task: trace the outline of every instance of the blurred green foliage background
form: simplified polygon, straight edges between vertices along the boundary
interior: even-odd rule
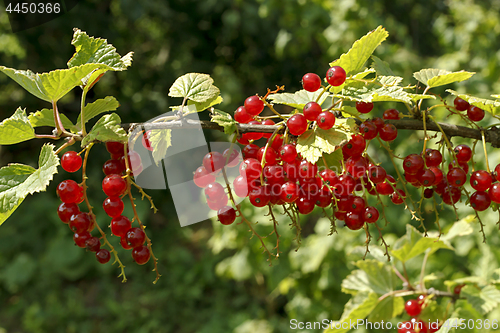
[[[376,55],[390,64],[394,72],[414,85],[413,72],[430,67],[478,72],[470,81],[451,88],[485,97],[500,92],[500,23],[500,2],[479,0],[380,1],[362,0],[203,0],[142,0],[89,0],[81,2],[70,12],[44,25],[13,34],[5,10],[0,11],[0,65],[41,72],[64,67],[75,50],[70,43],[74,26],[93,36],[105,38],[121,53],[135,52],[133,65],[127,72],[107,73],[89,96],[88,102],[111,94],[121,102],[119,113],[124,123],[145,121],[165,112],[176,103],[167,97],[169,87],[177,77],[188,72],[208,73],[213,77],[225,100],[220,108],[231,113],[250,95],[283,84],[290,93],[298,89],[303,73],[314,72],[323,75],[329,63],[348,50],[354,41],[381,24],[391,33],[389,39],[376,51]],[[153,241],[162,277],[154,286],[151,265],[137,266],[124,250],[122,255],[129,281],[122,285],[116,266],[98,264],[92,254],[74,246],[71,232],[57,217],[56,184],[69,176],[61,171],[46,192],[27,198],[20,208],[0,227],[0,332],[110,332],[223,332],[248,333],[289,332],[289,318],[305,321],[339,318],[348,296],[340,292],[340,283],[352,270],[353,248],[364,243],[365,233],[343,230],[328,238],[329,226],[319,211],[302,219],[303,241],[298,253],[286,220],[281,217],[282,253],[279,261],[270,268],[256,238],[250,239],[245,225],[222,226],[210,220],[181,229],[168,191],[149,191],[161,211],[154,216],[148,209],[148,204],[138,200],[139,209]],[[486,273],[498,266],[498,231],[494,229],[495,216],[484,215],[490,237],[487,245],[482,245],[476,234],[455,244],[459,252],[441,251],[430,260],[428,269],[443,278]],[[47,106],[2,74],[0,78],[0,116],[9,117],[19,105],[32,112]],[[100,167],[107,158],[104,146],[92,149],[89,171],[90,194],[101,227],[109,220],[100,207],[105,196],[99,187],[103,176]],[[13,146],[0,146],[0,165],[17,162],[37,166],[35,157],[43,143],[32,141]],[[391,205],[386,213],[390,222],[385,231],[388,243],[403,235],[411,215]],[[80,90],[76,89],[60,102],[60,109],[74,121],[78,115]],[[402,132],[394,147],[401,154],[413,152],[418,135]],[[245,207],[252,221],[260,221],[257,229],[264,235],[272,231],[264,212]],[[441,215],[441,226],[446,229],[456,217],[449,209]],[[390,162],[380,148],[370,150],[390,170]],[[227,140],[221,133],[207,133],[208,140]],[[432,211],[424,223],[430,229],[436,229]],[[417,259],[408,269],[417,277],[420,263]],[[500,155],[492,151],[491,162],[500,161]],[[386,106],[381,104],[375,112],[380,116]],[[460,205],[459,214],[467,214],[466,208]],[[265,240],[272,244],[274,235]]]

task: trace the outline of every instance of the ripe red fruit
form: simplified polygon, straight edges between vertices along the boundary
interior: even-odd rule
[[[144,148],[150,151],[153,151],[154,149],[151,144],[150,140],[151,134],[151,130],[144,132],[141,138],[142,138],[142,144]]]
[[[316,206],[321,207],[327,207],[331,204],[332,200],[332,195],[329,191],[325,189],[321,189],[317,195],[316,198],[316,203],[315,201]]]
[[[269,202],[270,200],[270,194],[266,189],[266,188],[262,186],[257,189],[252,191],[249,195],[249,199],[252,205],[256,207],[262,207],[266,206]]]
[[[249,180],[255,179],[259,177],[262,171],[260,162],[256,159],[252,158],[248,158],[243,161],[240,165],[239,171],[240,175],[244,176]]]
[[[107,141],[105,144],[107,151],[111,154],[122,156],[124,155],[124,144],[120,142]]]
[[[362,102],[358,101],[355,105],[358,112],[362,113],[363,114],[369,113],[373,108],[374,106],[374,104],[370,102]]]
[[[81,212],[72,216],[69,222],[69,226],[71,230],[75,233],[81,233],[88,230],[90,227],[92,223],[91,219],[89,214],[85,212]]]
[[[116,174],[122,174],[123,171],[125,171],[123,166],[120,162],[119,160],[111,159],[110,159],[103,164],[103,171],[105,175]]]
[[[110,227],[111,229],[112,234],[119,237],[125,236],[126,232],[131,229],[131,223],[129,219],[125,216],[119,215],[121,216],[114,217],[111,221]]]
[[[346,171],[350,173],[355,179],[357,179],[364,176],[365,175],[368,168],[368,163],[366,158],[361,156],[350,156],[345,163],[345,167]]]
[[[239,197],[243,197],[242,198],[247,196],[249,192],[249,188],[246,177],[241,175],[237,177],[236,177],[233,182],[233,190],[235,194]]]
[[[326,79],[329,84],[333,86],[339,86],[343,84],[345,82],[346,78],[346,73],[344,69],[342,67],[338,66],[334,66],[330,68],[329,68],[326,74]]]
[[[464,284],[460,284],[454,287],[454,294],[460,295],[459,294],[461,293],[461,289],[466,285]]]
[[[462,186],[466,181],[467,177],[467,175],[463,169],[454,167],[456,168],[450,168],[447,174],[447,180],[449,184],[453,186],[458,187]]]
[[[279,154],[281,158],[282,161],[289,163],[293,162],[297,156],[297,154],[296,147],[292,144],[284,144],[279,150]]]
[[[123,249],[127,250],[132,249],[132,246],[128,245],[126,241],[126,237],[124,236],[123,235],[120,239],[120,243]]]
[[[375,165],[376,166],[371,166],[369,169],[369,177],[371,181],[375,184],[381,183],[382,182],[386,179],[386,175],[387,175],[385,170],[383,167]]]
[[[277,184],[280,186],[285,183],[285,174],[283,166],[279,165],[273,165],[271,166],[266,166],[263,170],[263,175],[265,179],[266,182],[271,185]]]
[[[321,112],[322,112],[322,108],[321,107],[317,102],[311,101],[306,104],[303,109],[303,114],[306,119],[311,121],[315,121],[318,117]]]
[[[459,188],[449,185],[444,188],[442,195],[443,202],[449,205],[452,205],[459,201],[461,196],[461,192]]]
[[[421,312],[421,306],[418,301],[417,299],[410,299],[412,300],[408,300],[405,304],[405,309],[408,314],[409,315],[413,317],[418,316]]]
[[[96,253],[96,259],[97,259],[99,263],[104,264],[110,261],[111,256],[110,252],[106,249],[101,249],[97,252]]]
[[[308,126],[307,119],[301,114],[295,114],[287,120],[287,126],[289,130],[292,135],[298,136],[302,134],[307,130]]]
[[[328,130],[332,128],[334,126],[335,122],[336,119],[334,114],[333,113],[329,111],[324,111],[326,112],[321,112],[316,119],[318,127],[324,130]]]
[[[90,233],[88,231],[84,231],[80,233],[74,233],[73,238],[74,241],[77,246],[81,248],[85,248],[85,242],[92,237]]]
[[[141,228],[135,227],[128,230],[125,235],[127,244],[132,247],[137,247],[143,245],[145,241],[145,234]]]
[[[426,188],[423,193],[424,197],[425,198],[429,199],[430,198],[433,196],[434,190],[431,188]]]
[[[222,154],[218,152],[208,152],[204,157],[202,161],[202,163],[206,170],[211,173],[220,170],[224,167],[225,163],[225,160]]]
[[[491,199],[487,192],[481,191],[476,191],[471,195],[470,199],[470,203],[473,209],[477,211],[483,211],[490,207],[491,201]]]
[[[500,181],[500,164],[498,164],[495,168],[493,173],[493,177],[494,177],[493,181],[495,180]]]
[[[467,115],[470,120],[475,121],[479,121],[483,119],[485,115],[485,111],[482,109],[471,105],[467,110]]]
[[[404,159],[403,164],[403,168],[407,174],[416,174],[424,168],[424,161],[422,157],[420,155],[416,154],[410,154]]]
[[[260,147],[255,144],[249,144],[245,146],[242,151],[243,156],[245,159],[249,158],[253,158],[257,159],[257,154]]]
[[[426,165],[427,167],[438,166],[442,163],[442,155],[438,150],[432,149],[426,149],[425,156],[424,154]]]
[[[316,176],[318,172],[318,168],[316,164],[313,164],[306,160],[302,160],[299,165],[298,172],[298,177],[301,178],[312,178]]]
[[[384,120],[382,118],[378,117],[376,117],[371,120],[376,126],[379,131],[385,124]]]
[[[403,190],[399,189],[396,189],[390,196],[391,200],[394,204],[398,205],[403,203],[406,196],[405,192]]]
[[[221,184],[215,182],[210,184],[204,189],[204,193],[207,199],[207,201],[210,201],[215,202],[221,200],[224,196],[225,198],[226,194],[224,188]]]
[[[75,203],[64,203],[64,202],[59,205],[58,210],[58,215],[62,222],[67,223],[69,222],[72,216],[77,214],[81,212],[80,211],[78,207]]]
[[[256,116],[260,114],[263,110],[265,105],[263,101],[261,100],[259,96],[255,95],[254,95],[247,98],[244,103],[245,108],[247,113],[253,116]]]
[[[347,227],[352,230],[358,230],[362,228],[364,224],[364,212],[363,214],[351,211],[348,211],[345,216],[344,220]]]
[[[259,132],[249,132],[243,134],[242,137],[247,139],[248,140],[258,140],[262,138],[264,134],[265,133]],[[258,121],[256,120],[252,120],[248,122],[248,124],[253,125],[260,125],[262,124]]]
[[[219,209],[217,213],[219,221],[224,225],[229,225],[233,223],[235,221],[236,217],[236,212],[233,207],[227,206],[222,207],[224,208]]]
[[[329,169],[325,169],[320,172],[320,176],[326,184],[333,187],[334,186],[339,182],[338,178],[336,174],[333,170]]]
[[[273,139],[271,143],[271,147],[277,151],[279,151],[280,147],[283,145],[283,135],[279,134],[277,134]],[[266,140],[269,142],[270,139]]]
[[[95,237],[91,237],[85,241],[85,245],[86,249],[92,252],[96,252],[99,251],[101,245],[100,242],[99,238]]]
[[[456,146],[454,149],[455,154],[458,161],[458,162],[462,162],[466,163],[471,159],[472,155],[472,151],[470,147],[464,144],[463,144]]]
[[[279,195],[280,199],[287,203],[291,203],[297,200],[299,195],[299,191],[298,187],[296,183],[291,181],[287,182],[281,186],[281,191]]]
[[[132,257],[137,264],[142,265],[146,264],[149,260],[150,256],[150,252],[147,246],[137,246],[139,247],[134,247],[132,251]]]
[[[379,218],[379,212],[376,207],[371,206],[367,206],[369,207],[365,207],[364,216],[364,218],[365,222],[369,223],[373,223],[377,221]]]
[[[339,194],[340,195],[347,195],[353,192],[356,182],[354,178],[348,173],[344,173],[338,177],[338,182],[335,186],[335,193]]]
[[[435,175],[433,171],[429,169],[422,169],[417,173],[417,177],[418,181],[422,186],[426,187],[433,186],[435,182]]]
[[[469,107],[469,103],[461,98],[460,97],[456,97],[454,101],[455,108],[459,111],[466,111]]]
[[[123,194],[127,189],[127,184],[126,180],[121,177],[120,175],[116,174],[112,174],[105,177],[102,183],[102,188],[104,192],[108,197],[119,196]]]
[[[360,125],[360,132],[366,140],[370,140],[375,138],[378,134],[378,129],[376,125],[371,121],[367,120]]]
[[[391,124],[385,124],[380,128],[379,129],[379,135],[380,139],[387,142],[392,141],[397,138],[398,132],[395,126]]]
[[[384,111],[383,115],[383,119],[390,120],[388,119],[396,120],[400,119],[400,115],[398,110],[394,109],[388,109]]]
[[[244,106],[239,106],[241,107],[238,107],[234,114],[234,119],[239,123],[247,123],[253,119],[253,116],[249,114],[246,110]]]
[[[223,155],[224,162],[228,164],[225,166],[231,168],[239,165],[240,161],[239,147],[233,146],[232,148],[228,148],[224,150]]]
[[[76,203],[79,201],[80,197],[80,188],[78,184],[74,181],[72,180],[65,180],[60,183],[59,184],[56,190],[56,192],[62,202],[67,203]]]
[[[479,191],[487,191],[491,186],[493,179],[491,175],[491,174],[484,170],[477,170],[471,174],[470,181],[471,186],[476,190]]]
[[[435,177],[435,180],[433,185],[436,185],[440,183],[444,177],[442,170],[437,167],[436,167],[433,166],[428,169],[430,170],[434,173]]]
[[[350,210],[349,208],[348,211],[350,211],[358,213],[362,213],[365,211],[366,203],[364,199],[362,197],[358,196],[355,196],[352,198]]]
[[[269,147],[266,150],[265,147],[261,147],[258,151],[257,156],[257,160],[261,163],[264,156],[264,151],[266,151],[265,155],[265,165],[273,165],[277,164],[277,161],[279,157],[278,154],[273,148]]]
[[[103,204],[103,208],[107,215],[113,218],[121,215],[123,211],[124,207],[123,201],[118,197],[108,197],[104,200]]]
[[[362,154],[366,147],[366,141],[363,136],[359,135],[360,134],[356,134],[352,136],[352,137],[348,142],[347,144],[343,146],[342,151],[346,154],[350,156],[359,156]]]
[[[492,201],[496,203],[500,203],[500,183],[493,183],[488,192],[489,195]]]
[[[68,172],[75,172],[79,170],[82,165],[82,158],[74,151],[69,151],[65,153],[64,153],[61,159],[61,165],[64,170]]]
[[[321,79],[317,74],[313,73],[306,73],[302,78],[302,83],[303,89],[310,92],[314,92],[318,90],[321,86]]]
[[[208,184],[215,182],[216,178],[214,174],[209,172],[202,166],[200,166],[195,172],[193,178],[194,183],[199,187],[201,188],[205,188]]]

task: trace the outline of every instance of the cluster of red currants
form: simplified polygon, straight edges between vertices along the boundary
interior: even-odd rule
[[[398,329],[398,333],[430,333],[437,332],[440,328],[437,322],[430,322],[429,325],[423,321],[418,318],[424,306],[425,295],[420,295],[417,299],[413,299],[409,300],[405,303],[405,310],[408,315],[412,317],[409,321],[407,321],[400,323]]]

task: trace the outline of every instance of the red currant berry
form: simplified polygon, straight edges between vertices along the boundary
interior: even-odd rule
[[[242,151],[243,156],[245,159],[249,158],[253,158],[257,159],[257,154],[260,147],[255,144],[249,144],[245,146]]]
[[[424,161],[422,157],[420,155],[416,154],[410,154],[404,159],[403,163],[403,167],[406,173],[411,174],[416,174],[424,168]]]
[[[417,178],[420,184],[425,187],[433,186],[435,182],[435,175],[433,171],[429,169],[421,169],[417,174]]]
[[[134,247],[132,251],[132,257],[137,264],[142,265],[146,264],[149,260],[150,256],[150,252],[147,246],[137,246],[139,247]]]
[[[313,73],[306,73],[302,78],[302,83],[303,89],[310,92],[314,92],[318,90],[321,86],[321,79],[317,74]]]
[[[424,197],[425,198],[429,199],[430,198],[433,196],[434,190],[431,188],[426,188],[423,193]]]
[[[498,180],[496,181],[500,181],[500,164],[498,164],[495,168],[493,174],[492,173],[493,177],[493,181]]]
[[[324,130],[328,130],[332,128],[334,126],[335,122],[336,119],[334,114],[333,113],[329,111],[324,111],[326,112],[321,112],[316,119],[318,127]]]
[[[403,203],[406,196],[405,192],[403,190],[399,189],[396,189],[390,196],[391,200],[394,204],[398,205]]]
[[[263,110],[265,105],[263,101],[261,100],[259,96],[255,95],[254,95],[247,98],[244,103],[245,108],[247,113],[253,116],[256,116],[260,114]]]
[[[344,153],[350,156],[359,156],[362,154],[366,147],[366,140],[360,135],[355,133],[345,146],[344,144],[342,149]]]
[[[298,177],[301,178],[312,178],[316,176],[318,172],[318,168],[316,164],[310,163],[310,162],[306,160],[302,160],[299,165],[299,169],[298,170],[299,172]]]
[[[281,200],[287,203],[291,203],[297,200],[299,195],[299,191],[298,187],[296,183],[291,181],[287,182],[281,186],[281,191],[279,196]]]
[[[227,206],[222,207],[224,208],[219,209],[217,213],[219,221],[224,225],[229,225],[233,223],[235,221],[236,217],[236,212],[233,207]]]
[[[345,224],[349,229],[354,230],[358,230],[362,228],[364,224],[364,212],[363,214],[351,211],[348,211],[345,216]]]
[[[85,212],[81,212],[72,216],[69,222],[69,226],[71,230],[75,233],[81,233],[88,230],[90,227],[92,223],[91,219],[89,214]]]
[[[444,176],[442,170],[437,167],[436,167],[433,166],[428,169],[430,170],[434,173],[435,177],[435,180],[433,185],[437,185],[438,184],[443,180]]]
[[[279,154],[281,158],[281,160],[287,163],[290,163],[294,161],[297,156],[297,152],[295,146],[291,144],[284,144],[279,150]]]
[[[100,242],[99,238],[95,237],[91,237],[85,241],[85,245],[86,249],[92,252],[96,252],[99,251],[101,245]]]
[[[277,151],[279,151],[280,147],[283,145],[283,135],[279,134],[277,134],[273,139],[271,143],[271,147]],[[268,139],[268,143],[270,140],[271,139]]]
[[[265,133],[259,132],[250,132],[243,134],[243,137],[248,139],[249,140],[258,140],[262,138],[264,134]],[[250,125],[261,125],[261,123],[260,122],[256,120],[253,120],[247,123]]]
[[[119,160],[111,159],[107,161],[106,161],[103,166],[103,171],[105,175],[118,174],[122,174],[122,173],[124,170],[123,166],[120,162]]]
[[[365,102],[359,101],[357,102],[356,103],[356,107],[357,111],[363,114],[369,113],[373,108],[374,106],[374,104],[370,102]]]
[[[262,172],[261,165],[261,163],[256,159],[252,158],[248,158],[243,161],[240,165],[239,171],[240,175],[244,176],[249,180],[255,179],[259,177]]]
[[[490,207],[491,201],[491,199],[487,192],[481,191],[476,191],[471,195],[470,199],[470,203],[473,209],[477,211],[483,211]]]
[[[145,234],[141,228],[135,227],[128,230],[125,235],[127,243],[129,246],[136,247],[143,245],[145,241]]]
[[[121,215],[123,211],[124,207],[123,201],[118,197],[108,197],[104,200],[103,204],[103,208],[107,215],[113,218]]]
[[[242,198],[247,196],[249,192],[249,188],[246,177],[245,177],[241,175],[237,177],[236,177],[233,182],[233,189],[235,193],[238,197],[242,197]]]
[[[345,168],[347,172],[348,172],[356,179],[357,179],[364,176],[365,175],[368,168],[368,163],[366,158],[361,156],[355,156],[357,157],[350,156],[347,160],[345,164]]]
[[[425,158],[426,166],[429,167],[435,166],[435,167],[439,166],[442,162],[442,155],[438,150],[432,149],[427,149],[424,156]]]
[[[213,202],[218,201],[222,198],[227,196],[226,195],[224,188],[221,184],[215,182],[210,184],[204,189],[204,193],[207,199],[207,201],[211,201]]]
[[[375,184],[381,183],[381,182],[385,181],[387,175],[385,170],[383,167],[374,165],[376,166],[371,166],[369,169],[369,177],[371,181]]]
[[[250,143],[248,138],[244,136],[244,134],[239,138],[238,137],[237,142],[243,145],[246,145]]]
[[[244,106],[239,106],[241,107],[238,107],[234,114],[234,119],[239,123],[247,123],[253,119],[253,116],[247,113],[247,112]]]
[[[485,114],[485,111],[482,109],[471,105],[467,110],[467,115],[470,120],[475,121],[475,122],[480,121],[484,118]]]
[[[312,101],[305,104],[305,105],[303,109],[303,114],[306,119],[311,121],[315,121],[318,117],[321,112],[322,112],[322,108],[321,107],[317,102]]]
[[[335,215],[335,218],[341,221],[344,221],[346,213],[345,211],[336,211],[334,215]]]
[[[376,117],[371,120],[376,126],[379,131],[380,131],[380,130],[385,124],[384,120],[382,118],[378,117]]]
[[[144,132],[142,136],[142,144],[144,148],[150,151],[153,151],[154,149],[151,144],[150,140],[151,134],[151,130]]]
[[[60,183],[59,184],[56,191],[61,201],[65,203],[77,203],[79,200],[81,195],[80,191],[80,187],[75,181],[71,180],[65,180]]]
[[[240,155],[239,150],[240,149],[235,146],[232,148],[227,148],[223,153],[224,162],[228,164],[225,166],[230,168],[238,166],[240,162]]]
[[[484,170],[479,170],[472,173],[470,179],[470,183],[473,188],[478,191],[487,191],[491,186],[493,179],[491,175],[491,174]]]
[[[292,135],[299,136],[305,132],[307,130],[308,126],[307,119],[301,114],[295,114],[287,120],[287,126],[289,130]]]
[[[496,203],[500,203],[500,183],[493,183],[488,192],[489,195],[492,201]]]
[[[106,249],[101,249],[97,252],[96,253],[96,259],[97,259],[99,263],[103,264],[107,263],[111,259],[111,255],[109,251]]]
[[[271,166],[266,166],[263,171],[263,175],[267,183],[271,185],[277,184],[280,186],[285,183],[285,174],[283,166],[279,165],[275,165]]]
[[[326,79],[329,84],[333,86],[339,86],[343,84],[345,82],[346,78],[346,73],[344,69],[342,67],[338,66],[334,66],[330,68],[329,68],[326,74]]]
[[[126,191],[127,187],[127,183],[125,179],[123,179],[120,175],[116,174],[112,174],[105,177],[102,183],[102,188],[105,194],[109,197],[118,196],[122,195]]]
[[[119,237],[125,236],[126,232],[131,229],[131,223],[129,219],[125,216],[120,215],[120,216],[113,218],[110,225],[112,234]]]
[[[408,314],[409,315],[413,317],[418,316],[421,312],[421,306],[419,303],[417,299],[410,299],[412,300],[408,300],[405,304],[405,309]]]
[[[459,188],[449,185],[444,188],[442,195],[443,202],[449,205],[453,205],[459,201],[461,196],[461,192]]]
[[[461,289],[466,285],[464,284],[460,284],[454,287],[454,294],[459,295],[461,293]]]
[[[64,202],[59,205],[58,210],[58,215],[62,222],[67,223],[69,222],[72,216],[77,214],[81,212],[80,211],[78,207],[75,203],[64,203]]]
[[[376,207],[371,206],[367,206],[369,207],[365,207],[364,216],[364,218],[365,222],[369,223],[373,223],[377,221],[379,218],[379,212]]]
[[[390,119],[395,120],[399,120],[400,119],[400,115],[398,110],[394,109],[388,109],[384,111],[383,115],[383,119],[389,120]]]
[[[85,242],[92,237],[90,233],[88,231],[84,231],[80,233],[74,233],[73,238],[74,241],[77,246],[81,248],[85,248]]]
[[[379,129],[379,136],[382,140],[387,142],[392,141],[397,138],[398,132],[395,126],[391,124],[385,124],[380,128]]]
[[[204,168],[206,167],[200,166],[195,172],[193,178],[194,183],[199,187],[201,188],[205,188],[208,184],[215,182],[216,178],[214,174],[209,172]]]
[[[270,199],[270,193],[267,192],[269,191],[266,191],[265,187],[260,187],[256,190],[252,190],[254,191],[250,192],[249,197],[251,204],[256,207],[263,207],[267,205],[269,203]]]
[[[462,162],[466,163],[471,159],[472,155],[472,151],[470,147],[464,144],[463,144],[455,147],[454,150],[458,162]]]
[[[465,171],[460,168],[450,168],[447,174],[447,180],[449,184],[456,187],[460,187],[461,186],[466,182],[467,178]]]
[[[312,212],[315,206],[315,202],[314,199],[305,197],[301,197],[295,202],[298,210],[300,214],[306,215]]]
[[[354,178],[348,173],[344,173],[338,177],[338,182],[335,186],[335,192],[340,195],[347,195],[351,193],[354,189],[356,182]]]
[[[360,213],[364,212],[366,206],[366,202],[365,201],[362,197],[358,196],[355,196],[352,198],[350,210],[349,208],[348,211],[357,212],[355,213]]]
[[[468,163],[466,162],[458,162],[458,168],[460,168],[466,172],[464,173],[468,173],[469,169]],[[450,169],[454,167],[454,165],[453,163],[449,163],[448,168]]]
[[[337,176],[335,172],[333,170],[327,169],[322,170],[319,175],[328,186],[332,186],[332,187],[338,184],[339,181]]]
[[[105,144],[107,151],[111,154],[122,156],[124,155],[124,144],[120,142],[115,142],[109,141],[105,143]]]
[[[258,152],[257,155],[257,160],[261,162],[264,156],[264,150],[265,152],[265,165],[273,165],[277,164],[277,161],[279,157],[277,153],[273,148],[269,147],[268,146],[266,151],[265,147],[261,147]]]
[[[321,189],[316,197],[316,206],[324,208],[329,206],[330,205],[332,201],[332,197],[331,193],[327,190],[323,189]]]
[[[63,155],[61,159],[61,165],[64,170],[71,173],[74,172],[78,171],[82,165],[82,158],[74,151],[69,151],[64,154]]]
[[[202,163],[206,170],[211,173],[215,172],[222,169],[223,168],[225,164],[225,160],[222,154],[218,152],[208,152],[204,157]]]
[[[461,98],[460,97],[456,97],[454,101],[455,108],[459,111],[466,111],[469,107],[469,103]]]
[[[371,121],[367,120],[360,125],[360,132],[366,140],[370,140],[375,138],[378,134],[378,129],[376,125]]]
[[[126,239],[125,235],[124,237],[123,235],[120,239],[120,243],[123,249],[127,250],[132,249],[132,246],[128,245]]]

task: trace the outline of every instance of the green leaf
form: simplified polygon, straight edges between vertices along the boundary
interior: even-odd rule
[[[446,321],[436,333],[448,333],[450,330],[459,328],[464,319],[462,319],[455,317],[453,317],[446,320]]]
[[[237,129],[236,125],[236,121],[231,117],[231,115],[225,112],[218,110],[214,109],[211,114],[211,121],[216,123],[224,128],[224,133],[229,135],[233,134],[236,130]]]
[[[342,292],[350,294],[355,294],[359,292],[374,292],[381,295],[394,291],[399,282],[397,277],[389,264],[378,261],[374,259],[359,260],[354,264],[360,269],[352,271],[351,274],[344,279],[341,284]]]
[[[469,303],[482,315],[484,315],[492,310],[497,307],[498,303],[500,303],[500,291],[495,287],[490,285],[480,289],[474,286],[467,285],[462,288],[461,292],[461,296],[466,298]]]
[[[44,191],[52,179],[54,174],[57,173],[57,167],[59,164],[59,159],[54,151],[54,145],[46,144],[42,147],[39,159],[39,168],[35,169],[30,166],[18,164],[11,164],[0,169],[0,225],[14,212],[28,194],[32,194],[36,192]]]
[[[415,72],[413,75],[417,80],[431,88],[449,84],[456,82],[460,82],[468,79],[473,76],[476,72],[468,72],[463,70],[456,72],[451,72],[446,70],[438,69],[434,69],[423,69],[418,72]]]
[[[431,95],[424,95],[412,94],[405,91],[403,86],[392,85],[397,82],[397,77],[381,77],[386,83],[390,83],[391,85],[385,85],[381,86],[382,82],[366,84],[358,82],[349,86],[345,86],[341,94],[335,94],[334,97],[343,98],[352,101],[375,102],[390,101],[397,102],[401,102],[409,104],[413,103],[415,99],[421,99],[425,98],[430,99],[435,99],[435,96]]]
[[[170,88],[168,96],[173,97],[181,97],[186,98],[198,103],[205,102],[219,95],[220,91],[213,83],[213,79],[208,74],[192,73],[188,73],[178,78]]]
[[[454,223],[450,230],[440,239],[448,241],[458,236],[464,236],[472,233],[473,232],[473,228],[471,227],[471,223],[475,221],[475,215],[468,215],[468,216]]]
[[[330,67],[335,66],[339,66],[343,68],[348,76],[356,73],[363,69],[363,66],[373,53],[378,46],[389,36],[388,32],[381,25],[374,30],[370,32],[354,43],[351,49],[346,54],[342,54],[340,58],[330,63]]]
[[[170,129],[150,129],[149,140],[152,148],[153,148],[152,154],[155,162],[158,167],[162,159],[166,156],[167,150],[172,144],[171,140],[171,136],[172,130]]]
[[[390,65],[386,62],[377,57],[372,55],[373,62],[372,65],[378,75],[393,76],[394,74],[390,67]]]
[[[500,101],[495,101],[487,99],[484,99],[472,96],[468,94],[461,94],[453,90],[449,89],[445,91],[455,96],[457,96],[465,100],[470,104],[480,108],[494,115],[498,114],[500,110]]]
[[[104,66],[99,64],[87,64],[67,69],[61,69],[42,74],[34,73],[29,70],[19,70],[8,68],[4,66],[0,66],[0,71],[1,71],[14,80],[30,93],[39,98],[48,102],[57,101],[67,93],[77,86],[82,85],[82,80],[92,72]]]
[[[105,115],[99,119],[88,134],[81,142],[81,146],[84,147],[90,143],[94,141],[103,142],[112,141],[116,141],[123,142],[127,141],[127,135],[123,128],[120,126],[121,122],[120,117],[115,113]]]
[[[318,128],[315,130],[308,130],[298,138],[296,147],[297,151],[303,156],[303,158],[312,163],[316,163],[320,159],[323,154],[330,154],[334,152],[342,141],[350,139],[350,136],[344,131],[334,128],[327,130],[323,130]]]
[[[55,122],[54,118],[53,109],[45,108],[41,110],[34,113],[30,113],[28,117],[30,122],[33,127],[48,126],[55,128]],[[64,114],[60,114],[61,121],[64,127],[69,130],[75,132],[75,133],[79,131],[79,128],[74,125]]]
[[[391,251],[391,255],[403,262],[405,262],[412,258],[421,254],[430,249],[431,252],[435,252],[437,250],[441,248],[453,250],[453,247],[449,243],[438,238],[425,237],[414,227],[408,224],[406,227],[407,231],[405,236],[401,237],[394,245],[394,250]]]
[[[290,106],[296,109],[302,110],[306,104],[312,101],[316,101],[316,100],[323,90],[320,89],[315,92],[309,92],[305,90],[300,90],[294,93],[278,93],[269,95],[268,97],[273,103],[277,104],[281,104]],[[329,94],[322,94],[320,99],[317,101],[321,105],[326,99]]]
[[[393,318],[397,317],[404,311],[405,307],[405,302],[403,297],[387,297],[379,302],[368,318],[368,321],[373,322],[378,322],[387,321]]]
[[[94,117],[102,113],[110,111],[115,111],[120,105],[118,101],[112,96],[108,96],[103,99],[99,99],[91,103],[89,103],[84,107],[85,123]],[[81,125],[81,115],[79,115],[76,123],[79,128]]]
[[[331,323],[329,328],[327,328],[323,333],[346,333],[357,326],[352,327],[351,324],[356,323],[358,319],[363,319],[367,317],[373,310],[376,306],[378,302],[378,297],[376,293],[363,292],[351,298],[348,302],[344,308],[344,311],[341,317],[340,321]]]
[[[322,170],[321,168],[328,168],[336,172],[340,172],[341,170],[341,162],[343,159],[342,149],[339,149],[330,154],[323,154],[322,158],[321,158],[317,161],[318,167]],[[326,160],[327,165],[325,167],[324,160]]]
[[[8,118],[3,120],[0,124],[0,145],[7,145],[14,144],[29,140],[35,138],[35,133],[33,128],[26,114],[25,109],[18,108],[12,116]]]
[[[223,102],[223,98],[220,96],[216,96],[204,102],[198,102],[190,101],[190,99],[187,103],[189,109],[188,113],[184,112],[185,114],[189,114],[195,112],[201,112],[215,105],[217,105]],[[194,105],[195,108],[192,112],[191,110]]]
[[[352,116],[357,117],[361,116],[361,114],[355,107],[349,106],[342,106],[342,113],[344,117],[347,117]]]

